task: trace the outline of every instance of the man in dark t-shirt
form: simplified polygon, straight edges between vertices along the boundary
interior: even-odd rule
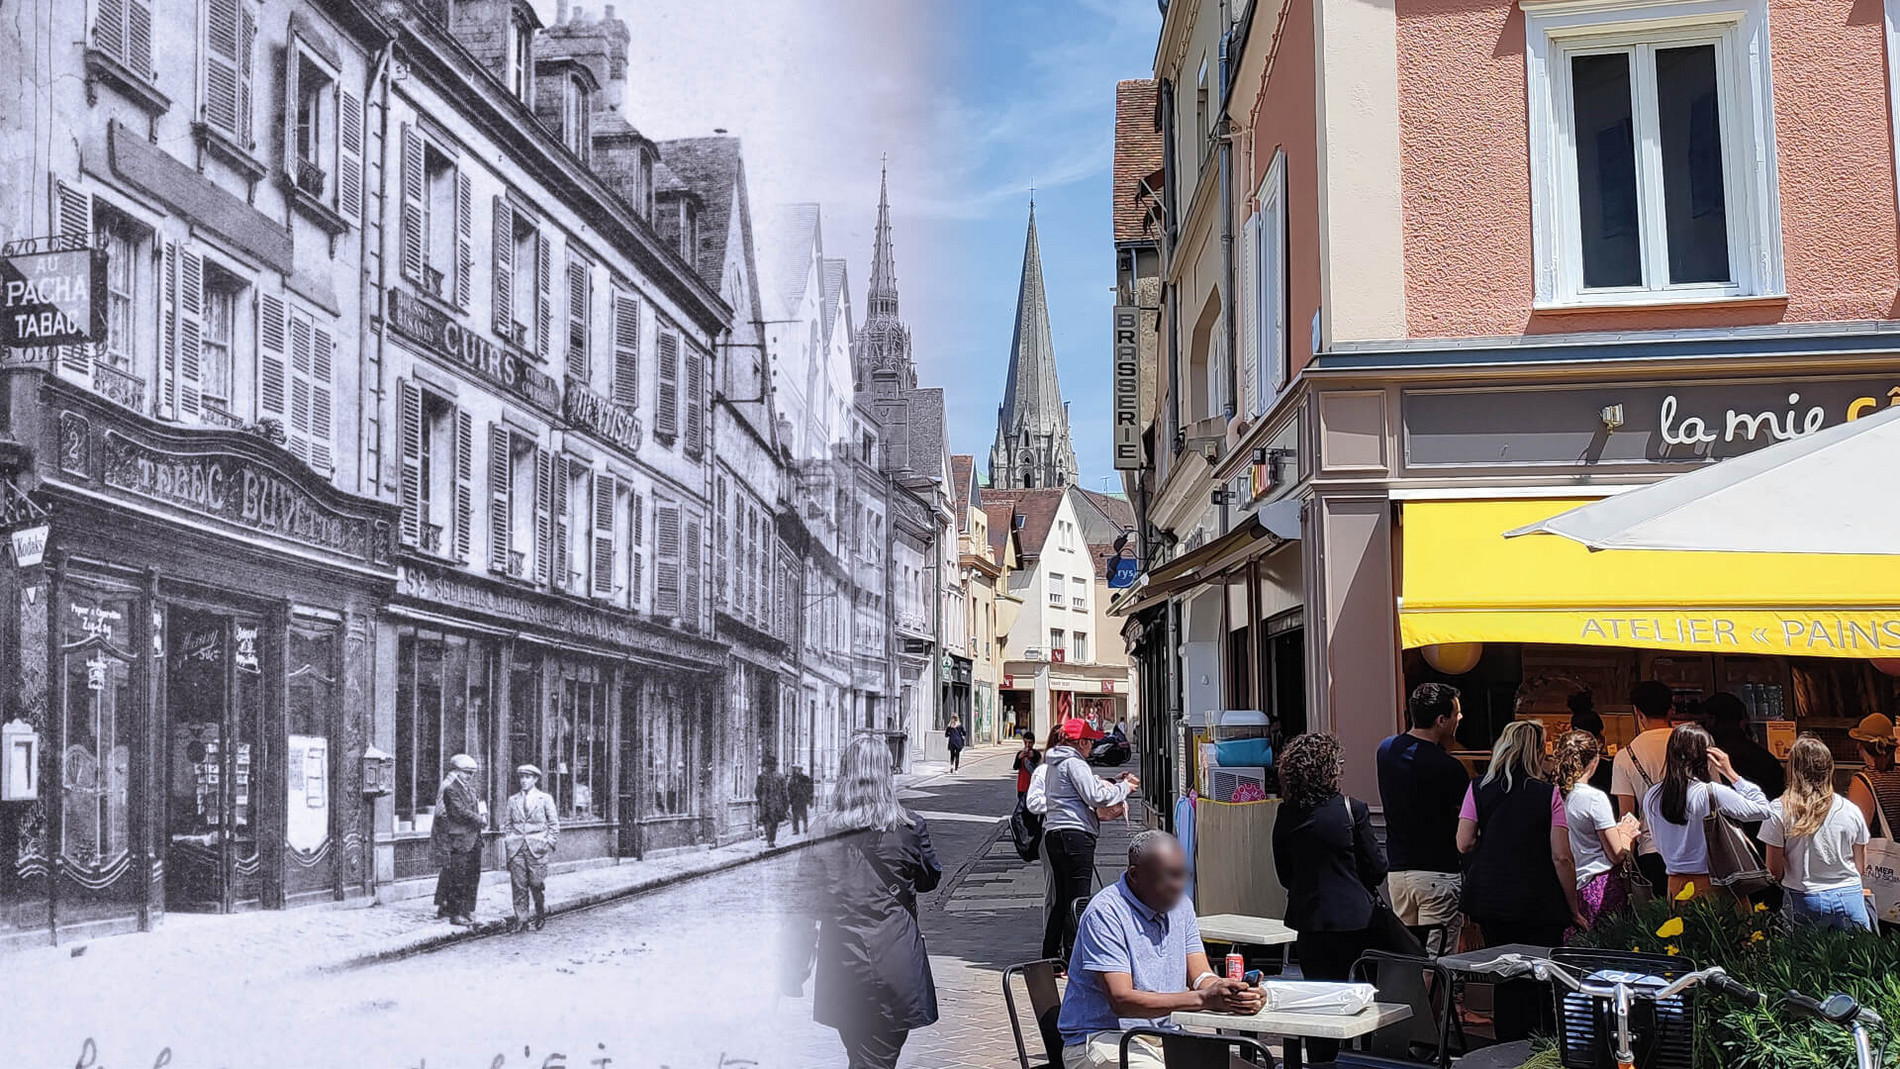
[[[1445,684],[1425,683],[1414,689],[1408,701],[1409,730],[1383,741],[1377,753],[1377,770],[1386,826],[1389,864],[1388,891],[1394,911],[1407,926],[1444,926],[1444,934],[1425,949],[1432,954],[1454,953],[1461,927],[1459,857],[1456,842],[1458,815],[1470,778],[1464,766],[1449,753],[1462,715],[1458,689]]]

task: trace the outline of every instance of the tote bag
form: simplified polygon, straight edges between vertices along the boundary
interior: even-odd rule
[[[1856,777],[1866,784],[1869,792],[1876,800],[1876,826],[1865,849],[1866,867],[1863,873],[1863,885],[1872,895],[1876,921],[1900,925],[1900,845],[1895,842],[1892,829],[1871,783],[1863,777]]]

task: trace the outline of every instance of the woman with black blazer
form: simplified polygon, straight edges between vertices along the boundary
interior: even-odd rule
[[[1349,980],[1352,964],[1366,950],[1382,947],[1381,933],[1373,926],[1376,890],[1387,876],[1387,859],[1371,827],[1369,809],[1363,801],[1342,797],[1337,785],[1344,762],[1339,741],[1329,734],[1301,734],[1286,745],[1277,764],[1284,800],[1272,831],[1275,870],[1288,895],[1286,923],[1298,933],[1295,945],[1303,977],[1314,980]],[[1314,1064],[1333,1061],[1338,1050],[1335,1042],[1312,1040],[1309,1057]]]

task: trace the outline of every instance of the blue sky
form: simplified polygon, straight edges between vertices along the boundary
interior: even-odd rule
[[[626,115],[656,139],[705,134],[720,127],[742,137],[756,214],[775,202],[821,202],[826,255],[847,257],[855,310],[861,319],[871,253],[880,160],[888,155],[901,311],[913,330],[921,383],[946,388],[953,451],[975,454],[984,470],[1005,379],[1032,182],[1055,348],[1084,485],[1102,489],[1109,462],[1109,322],[1114,272],[1109,210],[1115,82],[1149,74],[1160,18],[1154,0],[728,0],[710,5],[617,5],[632,31]]]

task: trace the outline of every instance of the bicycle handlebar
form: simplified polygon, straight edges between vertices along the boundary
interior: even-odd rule
[[[1762,993],[1733,979],[1718,965],[1685,974],[1654,992],[1632,992],[1633,997],[1650,1000],[1659,1000],[1673,997],[1701,983],[1750,1007],[1761,1006],[1767,999]],[[1501,956],[1496,962],[1505,968],[1503,975],[1522,975],[1528,971],[1539,980],[1559,982],[1573,992],[1584,992],[1585,981],[1563,966],[1550,960],[1513,954]]]

